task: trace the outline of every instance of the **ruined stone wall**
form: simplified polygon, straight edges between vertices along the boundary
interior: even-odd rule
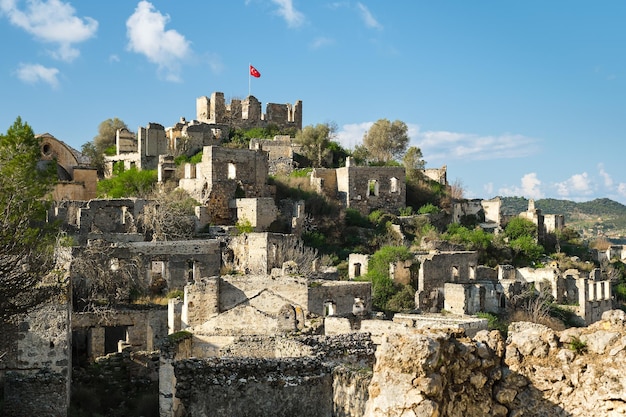
[[[232,268],[238,272],[248,274],[270,274],[274,268],[282,268],[283,263],[294,259],[294,254],[292,249],[297,241],[297,236],[288,234],[270,233],[247,233],[236,236],[231,239],[229,246],[233,253]]]
[[[478,256],[477,252],[469,251],[461,251],[459,252],[434,252],[426,254],[421,254],[416,257],[420,263],[420,267],[418,275],[418,289],[416,293],[416,306],[424,311],[428,311],[432,310],[437,311],[443,307],[443,288],[445,283],[466,282],[475,278],[475,268],[478,262]]]
[[[144,207],[148,202],[145,200],[131,198],[129,199],[104,199],[90,200],[86,206],[81,205],[76,212],[77,239],[79,244],[85,244],[88,239],[105,239],[113,237],[116,242],[123,238],[123,235],[131,234],[136,235],[130,240],[143,240],[142,235],[137,234],[138,230],[138,224],[137,220],[143,212]],[[66,214],[70,215],[71,211]]]
[[[116,131],[116,154],[119,155],[123,153],[133,153],[138,151],[138,144],[137,139],[134,133],[131,132],[127,129],[123,128]]]
[[[354,303],[356,298],[360,298],[365,307],[366,311],[371,311],[372,302],[371,299],[371,282],[324,281],[320,280],[309,283],[307,304],[305,304],[308,311],[321,316],[325,316],[324,303],[332,302],[334,306],[335,314],[339,315],[352,314]]]
[[[322,168],[314,168],[310,178],[311,184],[317,193],[326,195],[330,198],[336,198],[338,193],[338,188],[347,189],[348,186],[347,181],[347,177],[338,178],[336,169]],[[342,196],[342,200],[345,202],[345,192]],[[338,183],[339,179],[343,182],[340,186]]]
[[[443,168],[425,169],[422,172],[426,177],[443,185],[448,185],[447,178],[447,166],[445,165],[441,167]]]
[[[69,376],[43,369],[32,373],[16,372],[9,372],[6,376],[4,392],[4,402],[2,412],[3,416],[12,417],[55,416],[67,416],[69,404]]]
[[[286,276],[272,277],[265,275],[226,275],[222,277],[222,285],[220,291],[220,311],[226,311],[257,296],[261,293],[268,293],[271,295],[265,304],[265,310],[276,312],[287,302],[306,308],[308,303],[308,279],[296,276]]]
[[[0,359],[0,384],[4,383],[4,415],[11,416],[55,415],[66,415],[69,401],[72,355],[72,340],[69,315],[70,311],[69,294],[61,294],[61,296],[41,305],[19,320],[17,324],[2,323],[3,336],[0,340],[0,351],[7,354]]]
[[[206,173],[209,184],[230,179],[235,179],[241,184],[259,187],[265,185],[268,173],[267,153],[263,151],[244,149],[238,149],[210,146],[204,148],[202,161],[203,167],[203,175],[205,172],[205,167],[209,167],[210,174]]]
[[[544,217],[544,224],[546,233],[553,233],[564,228],[565,224],[564,215],[560,214],[545,214]]]
[[[140,260],[139,275],[145,277],[146,285],[153,285],[156,279],[161,278],[165,281],[167,291],[178,289],[183,289],[186,284],[194,279],[218,275],[221,267],[221,257],[220,242],[216,240],[202,239],[177,241],[139,242],[122,243],[118,245],[120,258],[124,255]],[[163,272],[158,273],[152,270],[152,262],[163,263]]]
[[[219,352],[219,357],[206,360],[193,359],[185,360],[179,355],[176,360],[168,363],[173,369],[173,379],[165,378],[163,363],[161,367],[161,379],[176,384],[160,387],[162,410],[167,409],[168,413],[161,415],[170,415],[175,403],[184,405],[185,413],[175,415],[193,415],[210,410],[210,415],[300,415],[361,416],[367,400],[367,385],[371,376],[374,348],[368,334],[351,334],[330,337],[320,336],[272,337],[246,336],[235,338]],[[309,410],[309,402],[317,404],[318,411]],[[165,395],[174,392],[173,396]]]
[[[182,308],[182,328],[197,326],[203,323],[207,320],[219,314],[219,294],[221,285],[221,281],[219,277],[212,277],[210,278],[204,278],[186,286],[185,289],[184,304]]]
[[[83,178],[88,176],[84,170],[80,170],[79,176],[82,180],[78,180],[69,182],[57,182],[51,194],[54,201],[87,201],[96,197],[98,192],[96,190],[97,178]],[[79,170],[73,171],[78,174]]]
[[[348,277],[351,279],[367,274],[368,270],[368,264],[370,255],[364,254],[350,253],[348,260]]]
[[[416,415],[433,416],[482,415],[501,416],[522,415],[543,416],[554,415],[574,417],[609,416],[623,415],[626,411],[623,394],[626,383],[626,340],[624,336],[625,314],[619,310],[606,313],[602,321],[587,328],[573,328],[560,332],[555,332],[543,326],[530,323],[515,323],[509,327],[509,337],[505,344],[498,332],[479,332],[473,340],[456,338],[451,333],[425,333],[421,335],[389,335],[377,351],[373,378],[369,388],[370,399],[365,416],[387,416]],[[580,340],[586,348],[571,344],[572,340]]]
[[[404,167],[361,167],[348,165],[345,167],[336,169],[337,181],[337,190],[339,198],[346,207],[355,209],[365,215],[376,209],[384,209],[391,212],[397,212],[406,206],[406,195],[405,172]]]
[[[206,415],[230,417],[234,415],[263,415],[281,417],[303,416],[320,417],[332,415],[332,371],[317,360],[311,359],[267,359],[263,360],[229,359],[215,359],[200,360],[190,359],[176,362],[173,369],[177,380],[176,395],[184,406],[186,415]]]
[[[480,223],[485,221],[485,215],[481,199],[474,199],[470,200],[454,201],[452,208],[452,222],[457,223],[461,223],[464,218],[468,216],[476,217]]]
[[[210,99],[204,95],[196,99],[196,117],[199,121],[211,124],[227,124],[233,128],[248,129],[256,127],[265,127],[271,124],[283,129],[289,128],[302,129],[302,101],[298,100],[293,104],[283,104],[267,103],[266,112],[262,114],[262,104],[253,96],[248,96],[245,100],[234,99],[227,105],[222,92],[213,92]]]
[[[237,213],[236,218],[238,222],[249,221],[255,232],[259,232],[266,231],[269,227],[276,219],[278,214],[278,210],[274,202],[274,199],[270,197],[264,198],[243,198],[235,199],[233,203]]]
[[[501,218],[501,202],[500,198],[496,197],[496,198],[489,200],[482,200],[481,204],[483,208],[485,215],[485,221],[489,222],[493,222],[501,226],[502,219]]]
[[[249,149],[260,150],[268,152],[269,174],[274,175],[279,174],[286,175],[292,172],[294,168],[294,152],[290,136],[277,136],[273,139],[251,139],[249,145]]]
[[[461,314],[472,315],[481,312],[489,312],[497,314],[501,313],[505,307],[505,294],[504,290],[500,284],[492,281],[482,281],[484,282],[466,283],[461,284],[451,283],[444,284],[444,309],[455,314]]]

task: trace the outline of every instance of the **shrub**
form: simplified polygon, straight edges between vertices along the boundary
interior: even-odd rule
[[[439,208],[431,203],[427,203],[419,208],[418,210],[418,214],[434,214],[440,212]]]
[[[311,232],[304,232],[302,235],[302,239],[306,245],[315,248],[321,248],[325,246],[326,242],[326,236],[319,232],[313,231]]]
[[[587,343],[583,341],[579,338],[575,336],[572,336],[568,344],[570,349],[578,354],[586,353],[587,349]]]
[[[249,220],[245,218],[241,218],[243,219],[238,220],[235,226],[239,234],[250,233],[254,232],[254,228]]]
[[[289,177],[297,178],[301,178],[306,177],[311,173],[312,169],[313,168],[302,168],[300,169],[296,169],[292,171],[289,175]]]
[[[476,314],[477,317],[487,319],[488,321],[488,330],[497,330],[506,338],[508,331],[508,324],[504,321],[497,315],[492,313],[486,312],[480,312]]]
[[[371,227],[370,222],[367,217],[364,217],[359,211],[355,209],[347,208],[345,214],[345,220],[346,226],[354,226],[367,228]]]
[[[415,309],[415,289],[410,285],[404,285],[401,290],[390,297],[386,305],[387,310],[396,312],[407,311]]]
[[[412,206],[407,206],[405,207],[400,209],[400,211],[399,211],[401,216],[412,216],[414,213],[414,211]]]

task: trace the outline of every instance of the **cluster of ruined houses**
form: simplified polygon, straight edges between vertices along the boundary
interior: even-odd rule
[[[59,259],[70,284],[74,278],[73,260],[94,242],[104,242],[112,248],[105,262],[112,269],[132,258],[138,277],[148,285],[156,281],[164,282],[164,290],[184,289],[184,298],[171,299],[167,309],[121,310],[103,317],[92,312],[74,311],[69,288],[67,297],[35,311],[21,322],[2,331],[6,353],[0,364],[0,373],[4,376],[6,405],[16,402],[36,404],[44,391],[47,405],[56,404],[59,410],[67,409],[73,355],[84,355],[91,359],[122,349],[155,350],[170,334],[187,329],[192,335],[184,349],[161,358],[159,382],[161,415],[177,415],[175,361],[188,357],[215,357],[239,344],[242,336],[268,336],[312,332],[321,329],[328,335],[365,332],[376,340],[386,333],[424,327],[462,328],[470,334],[486,327],[486,321],[471,316],[480,311],[499,313],[505,310],[510,299],[530,285],[549,288],[557,302],[569,305],[582,322],[591,323],[612,307],[611,286],[596,268],[590,274],[572,270],[562,273],[555,267],[517,269],[505,264],[494,268],[479,265],[476,252],[432,250],[416,252],[413,260],[390,264],[390,275],[396,282],[415,286],[415,314],[396,314],[391,321],[373,318],[370,282],[354,280],[367,272],[368,255],[352,254],[349,258],[349,280],[339,280],[336,271],[293,262],[303,251],[297,238],[304,215],[303,201],[276,204],[267,174],[294,169],[296,147],[288,137],[250,141],[250,149],[235,149],[218,146],[231,128],[273,124],[302,128],[302,103],[282,105],[269,104],[264,115],[255,97],[225,103],[221,92],[197,100],[197,121],[181,121],[169,129],[153,123],[133,134],[124,129],[117,132],[116,155],[106,158],[110,172],[114,162],[141,169],[158,169],[160,182],[174,179],[173,153],[203,149],[202,162],[186,165],[178,184],[200,203],[195,212],[196,231],[208,232],[193,240],[148,242],[139,220],[148,202],[140,199],[95,199],[96,174],[75,150],[47,134],[42,136],[42,159],[56,159],[61,180],[53,194],[56,201],[49,218],[60,221],[79,246],[61,250]],[[313,170],[309,179],[317,191],[365,214],[377,208],[397,213],[406,205],[405,171],[400,167],[355,166],[349,158],[343,168]],[[452,212],[453,221],[481,213],[482,228],[497,231],[504,223],[499,199],[455,201]],[[521,215],[533,221],[541,234],[563,227],[563,215],[544,215],[532,205]],[[242,219],[249,221],[255,232],[233,236],[227,230]],[[446,167],[423,171],[426,176],[447,186]],[[268,233],[269,226],[281,220],[292,234]],[[625,258],[626,249],[612,248],[605,256]],[[241,355],[257,356],[254,345],[238,349]],[[443,310],[453,314],[437,315]]]

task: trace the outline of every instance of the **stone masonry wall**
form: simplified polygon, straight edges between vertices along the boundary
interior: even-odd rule
[[[418,290],[416,293],[416,306],[424,311],[435,310],[443,308],[443,288],[445,283],[460,282],[469,282],[472,268],[475,268],[478,262],[478,256],[476,252],[468,251],[462,252],[441,252],[424,254],[417,257],[421,264],[418,279]]]
[[[69,390],[68,377],[59,373],[43,369],[32,373],[10,372],[6,375],[3,410],[2,415],[6,417],[31,417],[35,416],[50,417],[59,417],[67,415],[69,402]]]
[[[336,169],[337,181],[337,190],[339,198],[346,207],[355,209],[366,215],[376,209],[383,209],[393,212],[405,207],[406,201],[405,171],[403,167],[363,167],[348,166]]]
[[[209,415],[217,417],[245,416],[304,417],[332,417],[332,371],[318,360],[309,358],[289,359],[228,359],[212,358],[203,360],[195,359],[182,360],[174,363],[174,370],[176,378],[176,395],[181,401],[188,416],[196,416]]]

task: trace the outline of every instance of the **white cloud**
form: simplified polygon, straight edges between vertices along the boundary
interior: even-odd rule
[[[373,122],[366,122],[362,123],[354,124],[349,124],[343,125],[337,133],[336,140],[340,143],[342,147],[349,149],[353,149],[357,145],[362,144],[362,140],[365,133],[373,124]]]
[[[590,195],[593,191],[592,187],[592,183],[587,173],[583,172],[582,174],[577,174],[573,175],[568,179],[562,182],[555,183],[556,191],[561,197],[567,197],[574,196],[575,199],[577,196],[586,195]]]
[[[620,195],[624,197],[626,197],[626,183],[619,183],[617,187],[617,190]]]
[[[17,0],[0,0],[0,12],[6,15],[11,23],[29,33],[42,42],[56,44],[58,49],[50,52],[55,59],[70,62],[80,55],[80,51],[73,45],[86,41],[95,35],[99,22],[89,17],[82,18],[75,16],[75,10],[69,3],[65,3],[59,0],[29,0],[25,10],[18,9]]]
[[[298,11],[294,8],[292,0],[270,0],[278,6],[277,14],[284,18],[287,23],[289,27],[299,27],[304,23],[305,19],[304,15]]]
[[[409,133],[412,145],[419,147],[429,160],[437,161],[462,160],[483,160],[527,157],[538,152],[537,140],[522,135],[506,133],[501,135],[492,135],[482,136],[474,134],[444,131],[429,131],[421,132],[418,125],[412,131],[409,125]]]
[[[366,6],[359,2],[357,4],[357,9],[359,10],[361,17],[365,24],[368,28],[377,29],[381,30],[383,27],[374,17]]]
[[[39,64],[23,64],[22,62],[16,72],[17,76],[21,81],[30,84],[35,84],[39,82],[43,82],[48,84],[53,88],[57,88],[59,84],[57,77],[59,73],[59,69],[45,67]]]
[[[610,188],[613,186],[613,180],[610,174],[609,174],[605,171],[604,166],[601,162],[598,166],[600,176],[603,178],[605,187]]]
[[[151,3],[145,0],[139,2],[135,11],[128,19],[126,23],[127,29],[127,36],[129,40],[128,49],[134,52],[145,55],[148,60],[158,65],[159,72],[169,81],[180,81],[181,62],[191,55],[190,42],[182,35],[175,30],[165,30],[165,26],[170,20],[169,16],[156,11]]]
[[[519,186],[506,187],[499,189],[499,194],[505,196],[522,196],[524,197],[538,199],[543,197],[543,193],[541,190],[541,180],[539,180],[536,173],[529,173],[524,175],[521,179],[521,185]]]
[[[323,37],[319,37],[315,39],[311,43],[310,45],[311,49],[317,49],[321,48],[325,46],[332,45],[335,41],[331,38]]]
[[[483,188],[486,194],[488,195],[492,195],[493,193],[494,187],[492,182],[488,182],[490,183],[484,184]]]
[[[452,160],[485,160],[527,157],[537,153],[539,149],[536,139],[517,134],[509,134],[481,136],[475,134],[444,131],[426,131],[422,132],[417,124],[407,123],[410,146],[416,146],[420,148],[428,161],[433,163],[448,162]],[[351,148],[361,143],[364,134],[375,122],[364,122],[362,123],[344,125],[338,135],[338,140],[344,147]]]
[[[109,62],[120,62],[120,60],[119,56],[115,54],[111,54],[109,57]]]

